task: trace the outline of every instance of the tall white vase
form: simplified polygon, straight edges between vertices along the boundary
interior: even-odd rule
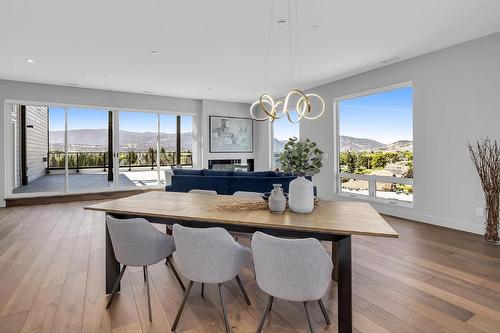
[[[298,213],[312,213],[314,206],[314,198],[313,183],[304,177],[298,177],[291,181],[289,185],[289,207],[293,212]]]

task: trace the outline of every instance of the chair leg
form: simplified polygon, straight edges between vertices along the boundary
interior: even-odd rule
[[[168,258],[167,256],[166,260],[174,275],[180,286],[183,291],[187,290],[186,289],[175,268],[175,267],[171,261],[169,256]]]
[[[147,274],[146,271],[146,266],[143,266],[143,277],[145,284],[147,279],[146,274]]]
[[[321,299],[320,300],[319,298],[318,303],[322,312],[327,325],[330,325],[331,323],[327,312]]]
[[[171,328],[171,331],[175,331],[176,328],[179,321],[184,308],[190,293],[191,289],[193,285],[193,281],[190,281],[186,290],[185,293],[184,297],[180,306],[173,324]]]
[[[314,333],[313,326],[312,328],[312,323],[310,318],[307,306],[307,302],[303,302],[307,318],[307,320],[309,325],[309,329],[310,333]]]
[[[226,333],[230,333],[231,331],[229,323],[227,318],[227,314],[225,306],[223,299],[222,288],[222,284],[220,283],[218,284],[219,296],[220,298],[223,315],[224,323],[225,327],[225,331]]]
[[[150,287],[148,270],[147,266],[143,266],[147,290],[148,307],[149,313],[149,321],[152,321],[152,313],[151,304],[150,291]]]
[[[122,269],[121,270],[113,288],[112,291],[111,295],[106,306],[106,309],[109,309],[111,305],[113,300],[116,293],[116,291],[125,271],[127,267],[127,265],[123,265]]]
[[[256,333],[260,333],[262,330],[266,320],[269,312],[270,312],[273,302],[274,298],[273,296],[269,296],[268,303],[265,310],[264,311],[256,332]]]
[[[251,303],[248,294],[247,294],[245,289],[241,281],[241,280],[237,274],[236,279],[236,280],[243,295],[247,304],[247,305],[251,305]]]
[[[205,284],[203,282],[201,285],[201,297],[204,298],[204,288]]]
[[[273,304],[274,298],[273,296],[273,300],[272,298],[269,306],[269,312],[271,312]]]

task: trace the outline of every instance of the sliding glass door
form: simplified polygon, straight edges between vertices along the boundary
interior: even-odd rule
[[[167,114],[159,114],[159,153],[160,184],[166,185],[170,177],[168,175],[171,170],[171,166],[180,164],[177,160],[177,120],[178,116]]]
[[[67,149],[68,163],[68,191],[83,191],[101,189],[113,189],[113,174],[108,165],[109,159],[109,120],[110,114],[108,110],[81,108],[67,108],[67,139],[68,145]]]
[[[140,112],[128,112],[120,111],[119,114],[119,182],[119,187],[138,187],[158,185],[158,167],[157,162],[158,140],[158,117],[157,113]]]
[[[11,188],[13,194],[25,194],[47,192],[65,192],[65,166],[66,162],[65,155],[65,108],[30,105],[13,105],[11,114],[12,132],[11,138],[12,142],[11,147],[13,154]]]
[[[121,111],[93,108],[55,106],[12,105],[10,133],[6,145],[14,158],[7,178],[13,195],[37,193],[36,195],[101,191],[133,188],[149,186],[164,186],[169,184],[172,166],[181,164],[185,167],[192,167],[192,131],[193,117],[155,112]]]

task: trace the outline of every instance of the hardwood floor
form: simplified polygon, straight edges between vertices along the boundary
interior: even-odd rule
[[[106,303],[104,273],[104,222],[102,213],[82,210],[89,202],[65,203],[0,209],[0,332],[169,332],[183,295],[170,270],[162,262],[151,267],[153,321],[149,323],[145,288],[141,268],[132,268],[125,273],[121,293],[114,302],[111,310],[105,311]],[[500,248],[485,245],[479,236],[389,217],[385,217],[400,235],[400,239],[353,237],[353,324],[355,332],[500,332]],[[254,332],[268,297],[257,287],[250,264],[240,275],[253,303],[247,306],[235,282],[225,284],[224,293],[230,322],[234,332]],[[223,332],[223,325],[216,286],[206,286],[204,299],[200,297],[200,285],[195,285],[179,325],[177,332]],[[307,323],[302,304],[276,300],[263,332],[307,332]],[[325,326],[320,309],[316,303],[310,305],[310,312],[316,332],[336,332],[336,286],[334,282],[324,299],[332,322],[331,326]]]

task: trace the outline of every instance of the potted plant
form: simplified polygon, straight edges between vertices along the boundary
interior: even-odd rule
[[[489,243],[500,244],[499,237],[499,209],[500,187],[500,149],[496,140],[492,143],[488,137],[481,141],[477,141],[475,145],[468,144],[469,151],[473,162],[479,175],[485,198],[485,241]]]
[[[297,137],[292,137],[285,145],[283,150],[278,159],[284,172],[290,172],[298,177],[289,183],[289,206],[292,211],[299,213],[310,213],[314,207],[314,202],[313,183],[304,176],[312,176],[319,173],[322,163],[323,152],[318,148],[316,143],[307,138],[304,142],[298,141]]]

